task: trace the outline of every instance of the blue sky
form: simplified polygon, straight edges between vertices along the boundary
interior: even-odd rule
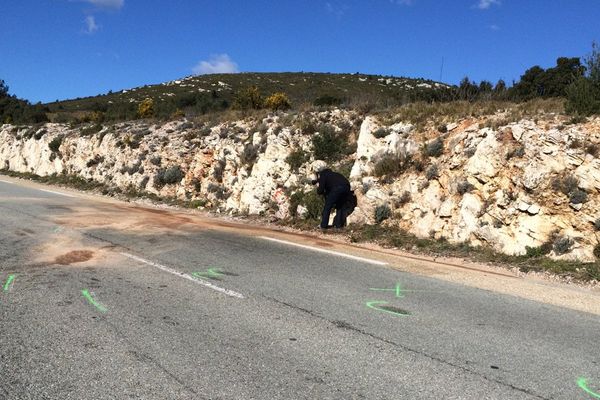
[[[0,13],[0,77],[10,86],[10,93],[34,102],[89,96],[147,84],[159,83],[198,73],[221,72],[269,72],[292,71],[369,73],[434,79],[457,84],[465,75],[476,81],[505,79],[509,83],[533,65],[552,67],[559,56],[579,57],[590,53],[592,41],[600,42],[600,0],[301,0],[5,0]]]

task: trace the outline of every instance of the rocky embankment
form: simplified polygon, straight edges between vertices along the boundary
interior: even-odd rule
[[[488,246],[510,255],[540,251],[554,258],[593,261],[599,253],[600,197],[600,118],[577,124],[568,124],[568,117],[553,115],[539,119],[505,123],[488,123],[502,118],[466,118],[432,129],[417,130],[409,123],[384,124],[387,119],[351,111],[335,110],[300,114],[273,114],[261,120],[250,119],[210,124],[180,120],[159,124],[140,121],[104,126],[69,127],[63,124],[48,124],[38,127],[19,127],[5,124],[0,127],[0,167],[13,171],[40,175],[63,174],[76,175],[130,192],[149,192],[164,197],[175,197],[226,213],[272,215],[280,219],[305,212],[307,205],[290,200],[295,194],[311,191],[310,167],[315,158],[314,135],[344,138],[351,147],[333,167],[348,170],[360,204],[349,220],[355,223],[380,223],[396,225],[418,236]],[[321,140],[319,145],[327,147],[327,140]]]

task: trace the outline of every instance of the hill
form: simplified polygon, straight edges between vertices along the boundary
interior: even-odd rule
[[[254,73],[220,74],[193,76],[160,84],[150,85],[108,93],[103,95],[44,104],[50,112],[50,119],[59,122],[65,122],[75,119],[84,119],[90,113],[102,113],[106,120],[120,120],[135,119],[139,105],[144,99],[153,98],[155,115],[160,118],[168,118],[175,112],[179,110],[189,116],[226,109],[232,106],[237,93],[250,87],[257,87],[263,96],[278,92],[285,93],[294,107],[302,105],[310,105],[391,106],[419,100],[448,100],[452,93],[452,86],[428,80],[388,76],[355,74],[301,73]]]

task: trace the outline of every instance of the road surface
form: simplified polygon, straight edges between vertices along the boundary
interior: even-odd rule
[[[401,262],[378,253],[337,246],[326,240],[279,234],[241,224],[236,226],[188,213],[142,207],[0,177],[0,399],[491,399],[600,399],[600,319],[598,315],[405,271]],[[486,276],[500,287],[523,279]]]

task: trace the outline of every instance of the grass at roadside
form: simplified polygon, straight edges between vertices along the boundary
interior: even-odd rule
[[[544,256],[533,257],[527,256],[515,256],[499,253],[488,247],[475,247],[462,243],[451,243],[445,240],[419,238],[399,228],[387,227],[379,225],[352,225],[347,228],[348,239],[353,243],[369,242],[378,244],[384,247],[396,248],[411,252],[430,256],[463,258],[471,261],[516,267],[523,272],[535,271],[542,272],[546,271],[564,277],[569,277],[581,282],[600,281],[600,262],[588,263],[554,260]]]

